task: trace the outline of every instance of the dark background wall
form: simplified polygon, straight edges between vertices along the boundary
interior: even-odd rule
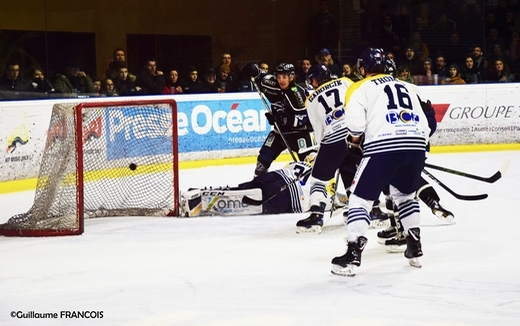
[[[132,69],[137,69],[141,59],[150,54],[158,58],[159,69],[166,70],[174,66],[217,64],[222,52],[232,52],[234,61],[264,60],[272,65],[283,60],[292,61],[306,54],[306,44],[308,19],[319,8],[319,0],[228,0],[224,1],[210,0],[169,1],[159,0],[66,0],[27,0],[23,1],[3,1],[0,13],[0,48],[2,36],[11,42],[29,31],[32,36],[23,40],[22,45],[48,71],[60,70],[64,60],[71,56],[80,60],[88,72],[102,77],[116,47],[125,49]],[[331,5],[338,4],[331,0]]]

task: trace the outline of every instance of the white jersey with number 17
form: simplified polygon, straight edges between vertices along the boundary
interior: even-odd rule
[[[323,84],[307,97],[305,105],[309,119],[314,130],[317,143],[331,143],[335,142],[340,138],[345,138],[348,131],[344,119],[344,103],[347,90],[354,82],[347,78],[343,77]]]

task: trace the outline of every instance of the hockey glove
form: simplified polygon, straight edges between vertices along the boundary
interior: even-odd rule
[[[246,76],[255,78],[255,79],[260,75],[262,71],[259,68],[255,63],[249,62],[243,67],[242,71]]]
[[[288,116],[282,111],[274,113],[269,112],[265,113],[265,115],[270,125],[274,125],[276,123],[279,127],[287,125],[288,121]]]
[[[437,127],[437,123],[435,117],[435,112],[430,100],[427,100],[427,102],[423,102],[419,96],[418,96],[422,109],[428,121],[429,129],[430,127],[430,132],[429,136],[432,136],[434,132],[435,132]]]
[[[279,103],[273,103],[271,106],[272,111],[275,121],[278,125],[280,127],[284,126],[288,124],[288,116],[283,106]]]
[[[353,141],[352,135],[349,134],[346,138],[347,150],[348,155],[352,157],[357,161],[360,161],[363,156],[363,152],[362,145],[363,137],[356,141]]]
[[[433,112],[434,115],[434,109],[432,105],[430,100],[428,100],[425,102],[418,96],[417,96],[420,102],[421,106],[421,107],[423,111],[427,116]]]
[[[285,126],[288,124],[288,120],[289,120],[287,115],[284,111],[280,111],[276,113],[275,113],[274,117],[276,122],[280,127]]]
[[[266,119],[267,117],[268,122],[270,125],[274,125],[275,121],[275,118],[271,112],[266,112],[265,115]]]

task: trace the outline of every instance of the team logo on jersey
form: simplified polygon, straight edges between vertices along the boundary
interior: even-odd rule
[[[270,133],[267,138],[264,144],[265,146],[270,147],[271,147],[273,143],[275,138],[275,134],[274,133]]]
[[[392,112],[387,113],[386,118],[387,122],[391,124],[404,123],[415,123],[419,122],[419,116],[408,110],[403,110],[399,112],[390,111]]]
[[[308,147],[307,146],[307,144],[305,139],[304,138],[300,138],[296,141],[298,142],[298,146],[300,149]]]
[[[277,81],[276,80],[266,79],[261,82],[270,86],[275,86],[277,85]]]
[[[344,116],[345,112],[343,108],[342,108],[335,110],[326,116],[325,123],[327,126],[329,125],[336,120],[338,120],[342,118]]]
[[[303,107],[304,105],[304,100],[298,89],[299,88],[295,86],[291,88],[291,89],[295,95],[299,105],[299,107]]]

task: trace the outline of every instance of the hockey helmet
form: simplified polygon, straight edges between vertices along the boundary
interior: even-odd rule
[[[326,65],[320,64],[316,64],[312,66],[311,67],[307,73],[307,83],[308,85],[312,85],[312,80],[313,78],[317,80],[318,84],[320,85],[331,80],[331,75],[329,70]]]
[[[290,75],[294,75],[295,73],[295,68],[293,64],[289,63],[282,63],[278,65],[275,70],[275,75],[282,74]]]
[[[366,73],[383,73],[386,65],[385,61],[386,61],[385,57],[384,50],[380,48],[367,48],[362,52],[357,61],[357,69],[364,68]]]

